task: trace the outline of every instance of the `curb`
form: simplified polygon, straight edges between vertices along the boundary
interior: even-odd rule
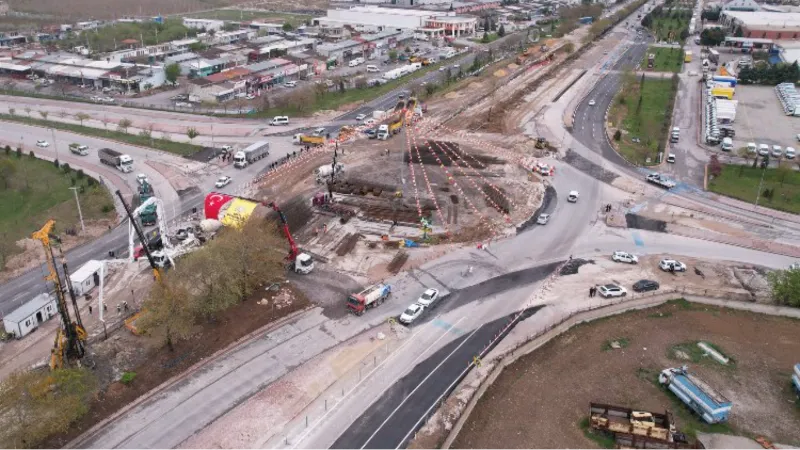
[[[515,362],[521,357],[526,356],[577,325],[628,312],[635,310],[646,309],[661,305],[673,299],[682,297],[691,302],[706,304],[722,308],[729,308],[761,314],[794,318],[800,318],[800,310],[796,309],[769,305],[773,311],[759,311],[751,306],[755,304],[737,301],[721,300],[707,297],[681,294],[677,292],[656,295],[628,302],[628,306],[618,310],[614,308],[624,304],[622,302],[577,312],[569,315],[561,322],[540,334],[510,349],[506,355],[500,355],[494,360],[496,365],[481,381],[478,389],[474,391],[466,405],[441,447],[443,449],[450,448],[481,398],[507,366]]]
[[[64,446],[64,448],[77,448],[82,447],[82,443],[93,437],[107,425],[137,406],[151,398],[167,388],[174,385],[183,380],[196,371],[206,365],[213,363],[221,356],[232,350],[236,347],[245,345],[251,342],[259,335],[273,330],[282,326],[286,323],[307,312],[317,307],[309,306],[276,321],[268,324],[244,336],[233,342],[226,347],[217,351],[212,355],[202,359],[183,371],[150,390],[122,408],[85,431]]]

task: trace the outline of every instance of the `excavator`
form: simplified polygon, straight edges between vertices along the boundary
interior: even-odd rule
[[[49,274],[45,276],[45,280],[54,283],[54,290],[57,300],[57,308],[62,320],[62,326],[58,329],[51,354],[49,365],[52,371],[63,367],[65,361],[79,361],[84,357],[87,334],[81,320],[74,292],[70,282],[65,280],[67,289],[72,301],[75,320],[72,320],[68,309],[65,289],[58,272],[51,241],[59,243],[59,238],[51,234],[55,224],[55,220],[48,220],[40,230],[32,234],[32,238],[41,242],[45,251],[45,256]],[[65,278],[69,275],[66,260],[62,255],[62,267]]]
[[[290,248],[289,252],[286,258],[290,265],[290,269],[297,273],[306,274],[310,273],[314,268],[314,262],[310,255],[304,253],[300,253],[295,241],[294,240],[289,229],[288,222],[285,215],[274,201],[264,205],[273,209],[279,216],[282,226],[282,230],[289,244]]]

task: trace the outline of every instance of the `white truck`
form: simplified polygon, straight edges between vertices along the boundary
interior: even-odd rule
[[[379,126],[377,133],[377,139],[382,140],[386,140],[390,137],[389,129],[388,125],[384,124]]]
[[[346,166],[342,163],[336,163],[335,169],[331,164],[322,165],[314,171],[317,183],[321,183],[326,180],[330,178],[333,172],[334,177],[344,172]]]
[[[69,147],[70,152],[77,155],[84,156],[88,155],[88,150],[89,150],[88,146],[75,143],[71,143]]]
[[[252,163],[268,156],[270,147],[268,142],[264,141],[259,141],[238,152],[234,156],[234,167],[239,168],[243,168]]]
[[[124,173],[129,173],[133,171],[133,160],[130,156],[108,148],[103,148],[97,151],[101,163],[111,166]]]
[[[376,120],[383,120],[386,116],[386,111],[379,110],[375,110],[372,114],[372,118]]]
[[[663,175],[658,173],[652,173],[646,176],[646,181],[664,188],[669,189],[673,188],[677,185],[675,182],[667,178]]]

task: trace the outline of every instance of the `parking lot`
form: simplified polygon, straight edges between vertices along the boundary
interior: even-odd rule
[[[733,125],[736,135],[733,140],[735,149],[745,147],[749,141],[757,144],[778,145],[784,148],[788,146],[797,148],[798,142],[796,137],[800,132],[800,117],[786,116],[772,86],[737,85],[734,99],[738,100],[736,119]]]

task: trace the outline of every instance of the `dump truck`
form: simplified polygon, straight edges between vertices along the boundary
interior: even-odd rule
[[[111,166],[124,173],[130,173],[133,169],[133,160],[130,156],[108,148],[103,148],[98,150],[98,155],[101,163]]]
[[[399,133],[403,125],[403,118],[399,118],[389,124],[389,130],[390,134],[395,134]]]
[[[88,155],[88,146],[75,143],[71,143],[69,147],[70,152],[77,155],[84,156]]]
[[[234,167],[239,168],[245,168],[247,165],[266,157],[269,155],[269,143],[265,141],[261,141],[252,144],[243,150],[238,152],[234,156]]]
[[[724,397],[704,382],[689,372],[686,365],[679,368],[666,368],[659,375],[659,383],[667,388],[708,423],[712,424],[727,421],[733,403]]]
[[[312,145],[317,146],[325,144],[325,136],[312,136],[301,134],[295,134],[293,137],[293,143],[303,145]]]
[[[367,310],[381,305],[391,294],[392,287],[389,284],[379,283],[368,287],[359,293],[349,295],[347,302],[347,308],[353,313],[358,316],[362,315]]]
[[[692,60],[693,53],[689,50],[686,50],[685,53],[684,58],[684,62],[686,63],[690,63]]]
[[[800,399],[800,363],[796,364],[795,364],[792,377],[792,381],[794,389],[797,395],[798,399]]]
[[[675,431],[671,415],[668,411],[663,414],[635,410],[628,408],[597,403],[590,403],[591,428],[618,433],[634,434],[667,441]]]

